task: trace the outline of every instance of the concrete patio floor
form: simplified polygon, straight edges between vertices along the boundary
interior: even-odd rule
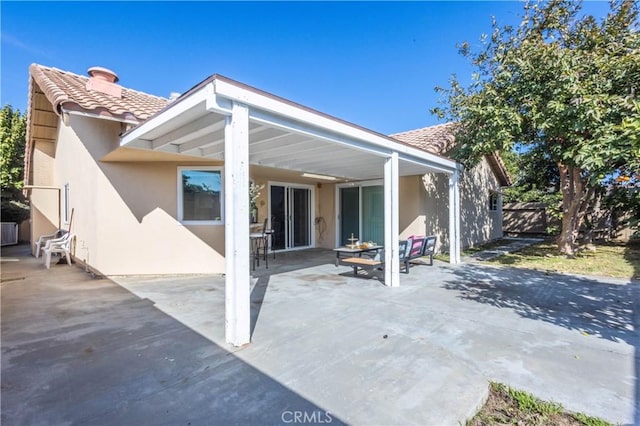
[[[401,288],[386,288],[377,279],[354,277],[350,268],[334,266],[333,252],[318,250],[278,254],[267,271],[262,264],[256,272],[252,294],[252,344],[239,350],[224,343],[224,279],[219,276],[114,278],[119,286],[106,279],[93,280],[78,268],[57,265],[47,272],[35,259],[2,249],[2,421],[7,424],[70,423],[117,424],[261,424],[291,423],[296,412],[305,413],[317,423],[328,423],[327,411],[333,424],[457,424],[473,414],[486,395],[488,380],[495,380],[562,404],[568,409],[595,415],[615,423],[640,424],[638,372],[640,368],[640,283],[466,264],[458,265],[414,266],[409,275],[401,274]]]

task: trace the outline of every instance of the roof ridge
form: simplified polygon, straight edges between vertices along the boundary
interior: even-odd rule
[[[443,127],[448,125],[452,125],[456,124],[456,122],[450,121],[449,122],[441,123],[435,125],[427,126],[410,130],[405,131],[392,134],[390,136],[400,135],[419,131],[423,131],[427,129],[434,129],[438,127]]]

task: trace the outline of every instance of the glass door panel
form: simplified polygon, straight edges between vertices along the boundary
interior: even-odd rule
[[[285,187],[281,186],[271,186],[270,188],[271,218],[270,225],[274,232],[272,240],[272,249],[277,250],[285,249],[286,237],[286,226],[287,220],[285,200]]]
[[[290,199],[291,233],[291,247],[302,247],[310,245],[310,190],[302,188],[290,188]]]
[[[383,186],[362,186],[362,232],[361,241],[372,241],[379,244],[384,244],[384,193]]]
[[[270,185],[270,205],[271,225],[274,231],[272,248],[276,250],[284,250],[292,248],[312,246],[311,236],[312,232],[311,222],[312,216],[311,210],[312,200],[311,196],[312,192],[310,188],[304,188],[282,185]]]
[[[360,187],[349,187],[347,188],[340,188],[340,245],[344,246],[350,243],[348,240],[351,236],[351,234],[359,238],[360,230],[359,221],[360,223]]]

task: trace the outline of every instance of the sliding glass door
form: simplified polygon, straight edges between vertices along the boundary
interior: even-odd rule
[[[347,187],[345,188],[340,188],[340,223],[340,240],[339,238],[340,245],[346,245],[350,243],[349,238],[353,235],[358,238],[360,234],[360,187]]]
[[[274,231],[274,239],[272,243],[272,248],[276,250],[283,250],[295,248],[303,248],[312,246],[312,188],[300,185],[270,184],[270,210],[271,226]]]
[[[352,234],[361,241],[372,241],[380,244],[384,244],[384,193],[382,185],[375,183],[363,183],[357,186],[353,186],[339,187],[338,202],[338,239],[339,245],[344,245],[348,244]]]
[[[382,186],[365,186],[361,188],[362,194],[362,241],[372,241],[380,244],[384,244],[384,194]]]

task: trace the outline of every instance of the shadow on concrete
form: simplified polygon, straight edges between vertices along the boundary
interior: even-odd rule
[[[444,288],[459,292],[459,298],[511,310],[524,318],[542,321],[604,339],[626,343],[634,348],[635,360],[635,425],[640,423],[640,281],[631,281],[626,283],[614,284],[586,277],[547,273],[539,271],[517,268],[493,268],[468,264],[461,268],[452,268],[456,279],[443,284]]]
[[[310,268],[323,265],[333,265],[335,262],[335,252],[329,249],[315,248],[285,252],[277,252],[274,259],[273,254],[269,254],[268,269],[262,259],[259,265],[250,273],[254,277],[261,278],[277,274],[291,272]]]
[[[1,422],[5,424],[271,424],[285,423],[297,415],[315,420],[307,423],[343,423],[338,418],[240,359],[233,353],[213,343],[155,308],[149,300],[139,298],[109,280],[94,280],[77,268],[59,268],[44,270],[35,258],[10,255],[19,261],[3,263],[2,275],[26,277],[2,282],[2,311]],[[9,255],[3,247],[2,257]]]
[[[251,318],[250,333],[252,339],[253,337],[254,331],[258,320],[268,286],[270,277],[269,275],[264,275],[259,277],[252,290],[250,295],[251,311]]]
[[[305,250],[286,252],[277,252],[275,256],[269,252],[268,267],[262,258],[260,264],[251,272],[252,278],[258,278],[252,289],[250,297],[251,305],[251,316],[250,333],[252,338],[258,321],[270,280],[271,276],[311,268],[317,266],[331,264],[335,261],[335,254],[332,250],[322,249],[305,249]]]

